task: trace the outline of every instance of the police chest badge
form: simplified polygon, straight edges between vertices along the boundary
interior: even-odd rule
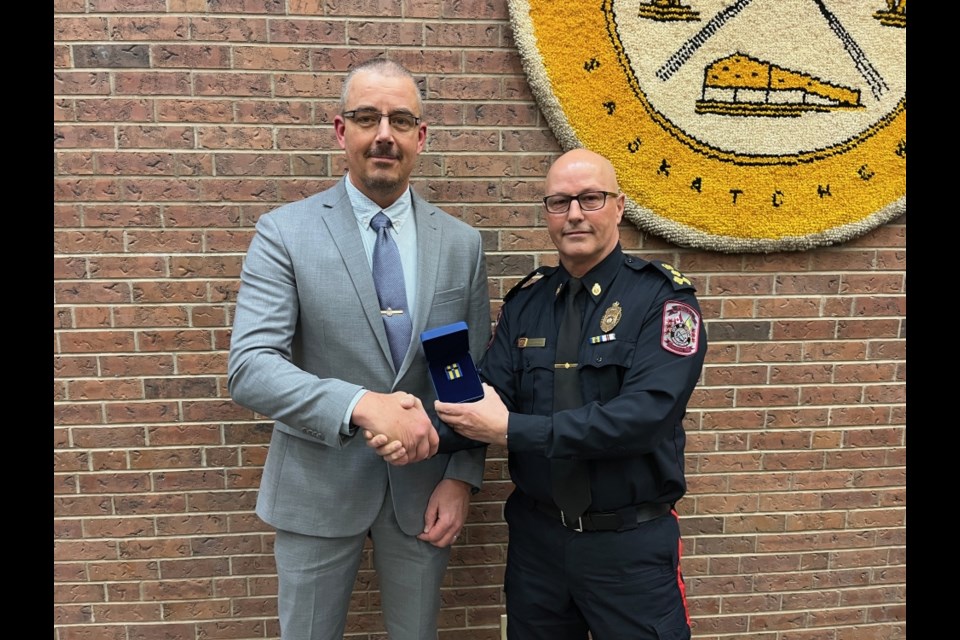
[[[689,305],[678,301],[668,301],[664,306],[663,312],[661,345],[668,351],[683,356],[691,355],[697,353],[701,329],[701,319],[699,313]]]
[[[608,333],[616,327],[620,320],[622,315],[622,309],[618,300],[605,310],[600,322],[601,329],[604,333]]]

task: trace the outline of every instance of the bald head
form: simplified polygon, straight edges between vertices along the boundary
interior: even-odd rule
[[[546,213],[548,232],[558,250],[561,264],[573,277],[581,277],[610,254],[619,242],[619,226],[624,210],[625,196],[620,193],[614,167],[606,158],[590,150],[581,148],[569,151],[558,158],[548,171],[545,181],[545,196],[561,195],[570,198],[568,211],[561,213]],[[599,209],[593,209],[592,204],[600,201],[595,197],[591,199],[588,211],[582,208],[577,197],[590,192],[599,195],[603,203]]]
[[[618,193],[619,189],[615,170],[611,162],[603,156],[588,149],[578,148],[569,151],[560,156],[547,172],[545,194],[555,193],[551,188],[551,180],[555,181],[568,174],[593,174],[603,185],[602,190]]]

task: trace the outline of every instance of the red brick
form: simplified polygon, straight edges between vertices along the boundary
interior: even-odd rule
[[[68,148],[110,148],[114,146],[115,135],[113,126],[93,125],[75,125],[59,124],[54,127],[54,146],[59,149]]]
[[[123,17],[110,17],[110,39],[116,41],[123,41],[127,40],[140,42],[156,40],[161,41],[184,41],[188,36],[190,28],[188,19],[179,17],[168,17],[136,16],[131,18]]]
[[[271,95],[270,86],[271,88],[270,76],[266,74],[248,73],[241,75],[230,73],[197,73],[194,78],[195,94],[202,96],[261,96],[265,97]]]
[[[894,297],[873,296],[868,298],[856,298],[854,301],[853,314],[859,316],[875,317],[880,316],[904,316],[906,313],[906,297],[901,295]]]
[[[113,499],[117,514],[125,515],[181,513],[185,511],[187,502],[185,496],[176,494],[166,494],[151,493],[139,495],[128,495],[118,496]]]
[[[54,0],[54,11],[58,13],[83,13],[86,9],[84,0]]]
[[[55,603],[66,602],[96,602],[103,601],[104,595],[102,586],[96,585],[74,584],[62,584],[58,585],[54,585],[53,594],[53,599]]]
[[[803,360],[808,361],[865,360],[866,343],[855,341],[849,341],[845,342],[837,341],[820,342],[816,341],[803,342]]]
[[[233,122],[232,102],[228,100],[177,98],[158,98],[153,100],[156,110],[156,118],[158,122],[193,122],[202,123]]]
[[[160,278],[166,275],[167,266],[164,258],[149,256],[123,256],[121,257],[91,257],[89,261],[90,277],[115,279],[122,278],[140,279],[145,278]]]
[[[179,411],[176,403],[170,402],[147,402],[133,403],[109,403],[105,405],[105,409],[108,421],[113,424],[124,423],[163,422],[175,421],[179,419]]]
[[[162,607],[158,604],[140,603],[111,603],[92,606],[94,616],[99,623],[110,624],[132,622],[147,622],[159,619]]]
[[[195,354],[187,353],[182,353],[176,355],[176,360],[179,373],[186,375],[198,374],[202,375],[209,374],[225,374],[227,367],[226,353]]]
[[[121,152],[117,153],[100,153],[96,155],[98,169],[102,173],[111,174],[157,176],[187,176],[212,175],[213,171],[212,157],[208,154],[163,153],[149,152]]]
[[[161,625],[129,625],[129,640],[179,640],[192,634],[196,634],[196,625],[192,623],[182,624],[165,623]]]
[[[803,387],[801,391],[800,402],[804,405],[819,405],[842,404],[857,403],[863,396],[863,387],[859,385],[850,385],[846,386],[832,385],[827,386],[821,386]]]
[[[54,561],[84,560],[82,561],[113,559],[117,559],[117,543],[112,541],[94,541],[86,540],[68,541],[54,541]]]
[[[92,538],[112,538],[145,537],[156,535],[153,518],[132,518],[128,516],[121,518],[86,518],[83,524],[85,536]]]
[[[902,270],[906,269],[906,252],[902,250],[877,250],[877,258],[876,265],[877,269]]]
[[[219,514],[207,514],[203,515],[182,515],[157,518],[157,534],[163,536],[178,536],[207,535],[227,532],[227,521],[225,517]]]
[[[83,626],[79,627],[65,626],[58,629],[58,636],[59,640],[128,640],[125,627],[119,625],[111,626],[96,625],[87,627]]]
[[[173,149],[191,149],[195,146],[194,142],[195,134],[193,127],[178,125],[153,126],[147,125],[136,125],[134,126],[119,126],[116,139],[118,148],[142,148],[159,147]]]
[[[154,100],[146,98],[125,98],[106,97],[102,98],[79,98],[75,101],[76,106],[77,120],[92,122],[106,122],[110,121],[127,122],[150,122],[153,118]]]
[[[92,622],[93,617],[92,606],[84,604],[76,605],[54,605],[54,621],[55,625],[75,625]]]
[[[157,231],[136,230],[126,233],[128,246],[131,250],[144,253],[157,252],[202,252],[202,234],[198,231],[183,231],[171,230]],[[153,290],[157,288],[152,282],[149,289]],[[141,285],[141,289],[146,288],[145,285]]]
[[[150,58],[153,66],[158,68],[217,69],[225,69],[230,68],[230,48],[226,46],[219,46],[188,44],[163,44],[150,46]]]
[[[250,16],[241,18],[223,18],[206,16],[191,18],[190,23],[193,38],[198,41],[257,42],[267,42],[267,19]],[[207,10],[205,5],[203,11]]]
[[[157,375],[173,373],[174,367],[173,360],[169,354],[161,354],[157,355],[129,355],[107,356],[99,358],[101,370],[101,375],[110,376]]]
[[[210,201],[220,201],[226,198],[230,198],[240,201],[266,201],[273,202],[277,200],[277,183],[273,180],[246,179],[242,180],[226,179],[215,179],[202,182],[202,199]]]
[[[102,303],[109,304],[126,303],[131,301],[131,292],[128,284],[116,282],[66,282],[55,285],[55,296],[60,304],[95,303]]]
[[[131,332],[113,331],[85,331],[76,333],[64,333],[59,336],[60,348],[63,353],[88,353],[134,351],[134,337]]]
[[[238,207],[220,204],[214,205],[198,205],[183,206],[173,205],[164,208],[163,219],[166,226],[177,227],[234,227],[240,224],[241,219]]]
[[[140,381],[131,379],[121,380],[114,379],[106,380],[86,380],[71,382],[68,386],[68,392],[71,400],[93,400],[140,399],[144,398],[143,386]]]
[[[864,320],[841,320],[837,322],[837,337],[844,340],[898,338],[902,337],[901,330],[903,322],[899,319],[891,319],[875,320],[868,319]]]
[[[54,41],[80,41],[103,40],[108,39],[107,32],[107,19],[103,17],[54,17]]]
[[[113,75],[117,93],[121,95],[191,95],[190,77],[188,73],[173,71],[166,72],[126,71],[117,71]]]
[[[838,322],[831,320],[781,320],[773,323],[773,332],[772,336],[774,340],[815,340],[830,339],[836,336]]]
[[[166,199],[186,200],[190,201],[200,198],[199,188],[203,182],[196,179],[184,178],[156,178],[144,177],[133,180],[128,180],[123,183],[123,189],[126,197],[136,200],[156,201]]]

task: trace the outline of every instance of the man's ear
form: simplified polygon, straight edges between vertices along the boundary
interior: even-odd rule
[[[345,121],[342,116],[338,114],[334,118],[334,123],[333,121],[337,141],[341,149],[345,149]]]

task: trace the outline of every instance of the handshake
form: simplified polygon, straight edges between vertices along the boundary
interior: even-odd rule
[[[387,394],[368,392],[361,399],[354,410],[352,421],[363,430],[368,445],[389,463],[399,466],[424,460],[436,454],[439,446],[439,437],[419,398],[403,391]],[[467,438],[489,444],[506,444],[509,411],[495,390],[483,382],[484,396],[478,402],[458,403],[435,402],[434,407],[440,419],[455,432]]]
[[[352,422],[364,431],[367,444],[389,463],[399,466],[424,460],[436,454],[439,446],[439,436],[424,408],[420,399],[406,392],[383,393],[367,392],[361,397],[352,414]]]

